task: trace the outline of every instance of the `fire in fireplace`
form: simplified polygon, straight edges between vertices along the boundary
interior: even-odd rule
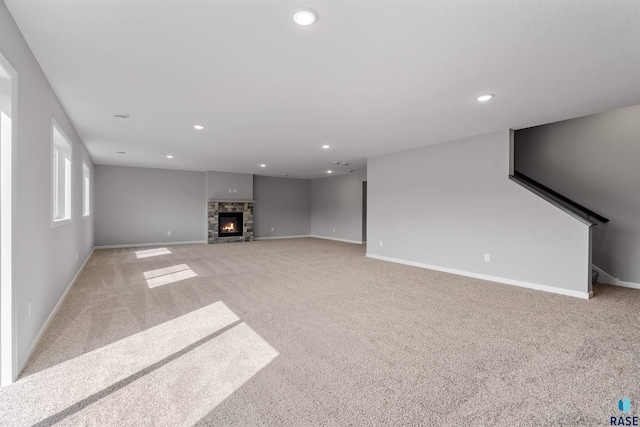
[[[242,236],[243,234],[243,212],[238,212],[224,213],[220,212],[218,215],[218,231],[219,237]]]

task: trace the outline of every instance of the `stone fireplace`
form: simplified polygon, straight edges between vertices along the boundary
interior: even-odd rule
[[[242,201],[214,200],[208,202],[208,243],[219,243],[234,242],[253,241],[253,201]]]

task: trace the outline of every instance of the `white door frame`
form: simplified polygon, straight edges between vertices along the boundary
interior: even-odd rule
[[[0,51],[0,75],[11,80],[11,110],[8,115],[11,120],[11,133],[9,145],[3,142],[0,148],[0,185],[1,189],[0,218],[0,385],[4,386],[13,383],[17,378],[17,346],[15,298],[15,290],[13,277],[15,262],[13,255],[16,217],[17,185],[16,163],[17,155],[17,73]]]

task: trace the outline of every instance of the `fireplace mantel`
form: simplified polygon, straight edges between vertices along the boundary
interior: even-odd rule
[[[210,200],[208,203],[208,243],[219,243],[236,242],[253,241],[253,209],[254,201],[250,200]],[[219,213],[238,213],[243,212],[243,220],[242,222],[243,236],[219,236]]]

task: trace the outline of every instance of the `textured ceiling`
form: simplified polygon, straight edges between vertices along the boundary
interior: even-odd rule
[[[312,178],[326,176],[325,170],[364,169],[368,157],[499,129],[528,127],[640,103],[640,2],[636,1],[308,1],[136,1],[6,0],[6,3],[59,98],[96,163],[195,170],[212,170]],[[317,10],[320,20],[311,27],[299,27],[289,18],[292,10],[305,6]],[[474,99],[483,93],[495,93],[495,99],[485,104]],[[348,167],[332,167],[332,161],[352,162]],[[131,115],[127,120],[113,118],[117,112]],[[192,129],[193,123],[207,126],[203,132]],[[332,144],[332,150],[321,150],[321,144]]]

